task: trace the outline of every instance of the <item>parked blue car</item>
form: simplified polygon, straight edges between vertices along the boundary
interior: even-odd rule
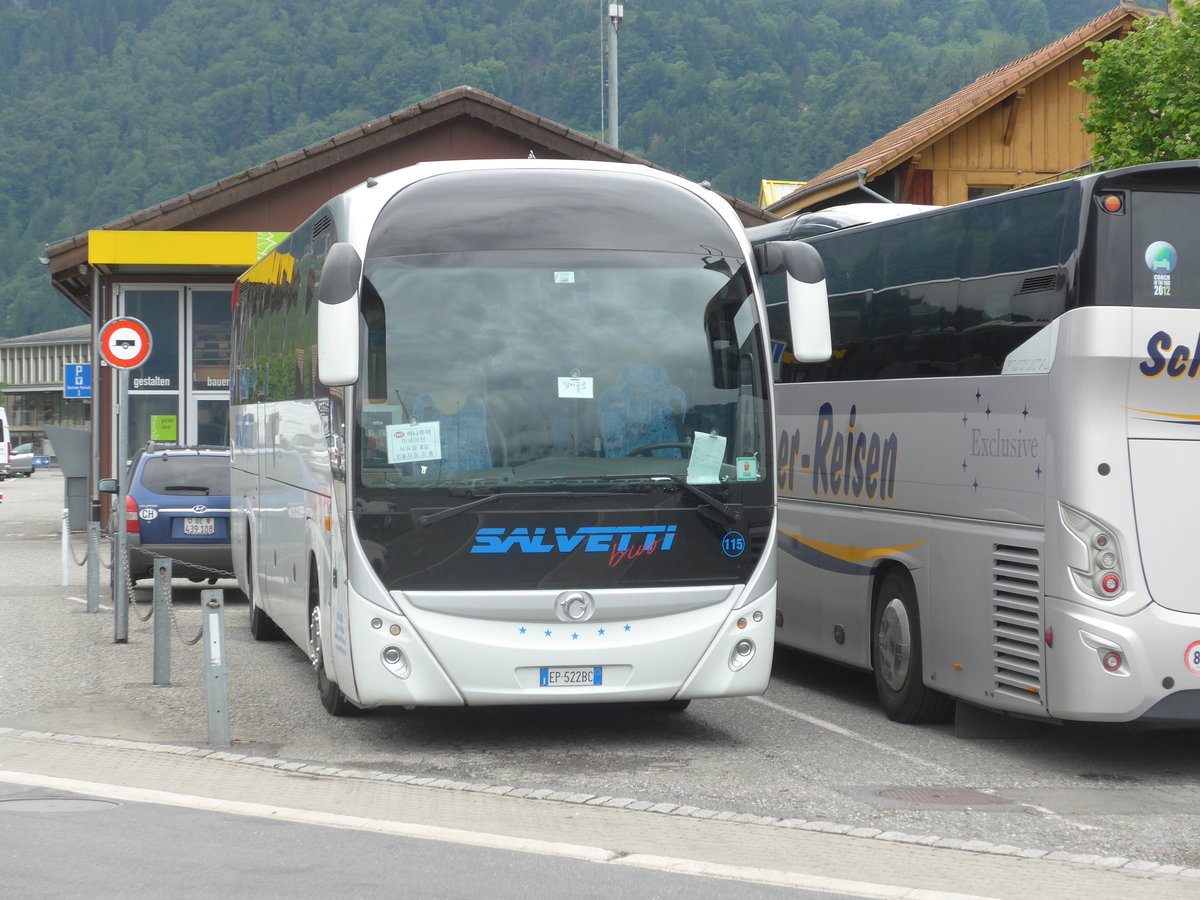
[[[158,447],[152,445],[137,452],[130,463],[126,510],[130,578],[134,580],[151,576],[155,557],[172,559],[172,576],[213,583],[218,579],[233,577],[230,537],[230,499],[229,452],[227,448]],[[116,492],[116,479],[106,479],[99,484],[102,491]],[[115,548],[118,522],[114,509],[110,528]]]

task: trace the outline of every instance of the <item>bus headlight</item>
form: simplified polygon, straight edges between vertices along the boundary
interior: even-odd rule
[[[741,638],[735,644],[729,659],[729,666],[733,671],[737,671],[746,666],[754,656],[756,647],[754,641],[748,638]]]
[[[410,667],[407,658],[401,649],[393,645],[388,645],[381,653],[381,659],[385,667],[395,676],[401,678],[407,678],[410,673]]]
[[[1064,526],[1087,547],[1087,568],[1068,567],[1077,588],[1092,597],[1103,600],[1115,599],[1124,592],[1123,564],[1120,547],[1112,529],[1094,517],[1061,503],[1060,512]]]

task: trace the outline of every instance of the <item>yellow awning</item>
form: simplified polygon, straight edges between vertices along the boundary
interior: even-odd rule
[[[286,233],[262,232],[219,232],[197,231],[93,230],[88,232],[88,262],[95,265],[184,266],[250,266],[285,237]]]

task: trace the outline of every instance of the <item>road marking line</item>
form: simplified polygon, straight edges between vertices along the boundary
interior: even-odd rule
[[[858,742],[877,750],[902,758],[910,762],[944,773],[953,773],[953,770],[941,765],[898,749],[828,721],[797,711],[761,697],[750,697],[748,699],[792,717]]]
[[[645,854],[624,855],[603,848],[426,825],[220,799],[148,789],[0,770],[0,781],[92,795],[127,802],[148,803],[323,826],[375,832],[418,839],[433,840],[646,869],[831,892],[872,900],[989,900],[979,895],[970,895],[839,879],[835,878]]]

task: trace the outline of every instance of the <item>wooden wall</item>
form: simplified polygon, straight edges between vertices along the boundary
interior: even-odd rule
[[[942,205],[966,201],[969,186],[1018,187],[1037,182],[1088,163],[1093,139],[1083,132],[1080,119],[1090,98],[1070,83],[1083,77],[1082,61],[1092,55],[1081,53],[1051,70],[972,119],[922,152],[915,167],[932,173],[933,203]]]

